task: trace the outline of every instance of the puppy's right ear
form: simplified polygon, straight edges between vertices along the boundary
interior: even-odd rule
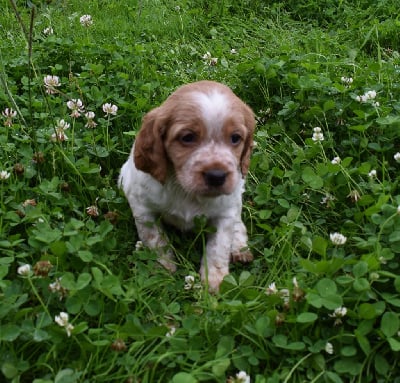
[[[164,146],[163,137],[165,128],[160,107],[158,107],[146,114],[143,119],[141,128],[136,137],[134,149],[134,161],[136,168],[144,172],[148,173],[161,183],[164,183],[166,179],[168,167],[168,160]]]

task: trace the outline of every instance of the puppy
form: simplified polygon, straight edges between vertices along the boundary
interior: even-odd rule
[[[176,270],[173,253],[168,247],[168,239],[160,224],[160,219],[183,230],[192,228],[195,216],[205,216],[216,229],[207,239],[206,256],[202,258],[200,273],[202,281],[207,284],[211,290],[218,291],[220,283],[229,272],[229,260],[247,262],[252,260],[252,255],[247,246],[247,231],[241,219],[242,195],[244,188],[244,180],[248,170],[253,141],[255,119],[252,110],[235,95],[227,86],[211,81],[201,81],[182,86],[167,98],[165,102],[145,115],[128,160],[122,167],[119,182],[130,204],[139,236],[144,245],[157,251],[159,255],[159,262],[166,268],[172,271]]]

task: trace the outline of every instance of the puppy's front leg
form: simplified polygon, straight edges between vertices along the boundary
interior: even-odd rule
[[[156,250],[159,256],[158,262],[168,270],[172,272],[176,272],[176,265],[175,265],[173,252],[168,248],[168,241],[167,237],[162,228],[157,225],[155,221],[155,217],[148,215],[141,215],[139,216],[135,215],[135,222],[138,234],[140,239],[146,247]]]
[[[232,223],[232,219],[220,219],[216,224],[216,232],[209,236],[206,247],[206,253],[202,260],[200,271],[201,278],[204,283],[208,280],[208,286],[211,291],[219,291],[219,286],[223,279],[229,272],[229,266],[231,255],[231,247],[233,238],[234,230]]]

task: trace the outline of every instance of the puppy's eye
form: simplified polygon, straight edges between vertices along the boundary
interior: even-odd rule
[[[233,145],[237,145],[241,142],[242,138],[239,134],[235,133],[231,135],[231,142]]]
[[[195,142],[197,138],[195,134],[193,133],[187,133],[183,135],[182,135],[179,139],[181,143],[186,144],[191,144]]]

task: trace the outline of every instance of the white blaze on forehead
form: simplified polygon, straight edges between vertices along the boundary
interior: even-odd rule
[[[217,131],[221,130],[225,119],[229,116],[230,112],[230,103],[226,95],[222,93],[217,90],[214,90],[208,93],[197,92],[193,94],[193,98],[198,104],[201,111],[202,117],[205,124],[209,132]]]

